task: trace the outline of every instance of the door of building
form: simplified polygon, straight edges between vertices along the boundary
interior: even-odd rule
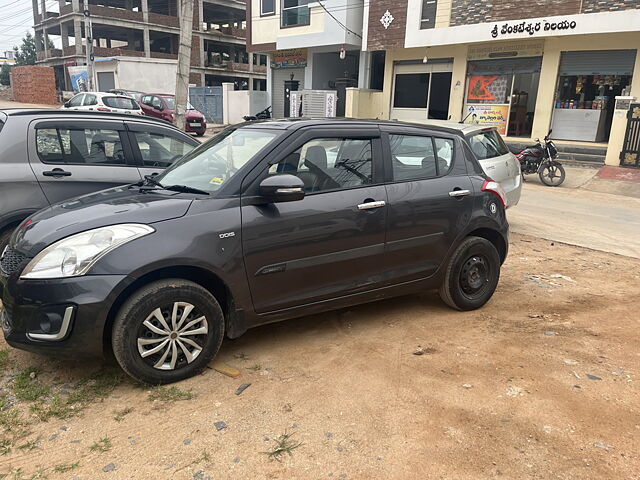
[[[283,118],[284,116],[288,117],[290,113],[285,114],[285,96],[284,89],[285,81],[291,81],[291,75],[293,75],[293,80],[297,80],[299,83],[298,87],[300,91],[305,88],[304,81],[305,68],[274,68],[272,71],[272,110],[274,118]]]
[[[99,91],[103,92],[107,92],[112,89],[115,89],[115,79],[114,72],[98,72],[97,74]]]
[[[420,61],[409,63],[399,63],[394,66],[394,76],[391,118],[408,121],[416,121],[430,119],[439,119],[446,120],[449,116],[449,105],[453,64],[449,59],[430,61],[426,64]]]

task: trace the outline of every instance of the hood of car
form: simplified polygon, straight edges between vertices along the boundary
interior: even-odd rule
[[[125,223],[134,223],[149,224],[180,217],[186,214],[193,200],[182,196],[176,192],[160,191],[147,191],[143,193],[136,187],[119,187],[112,189],[98,192],[68,200],[39,211],[21,224],[16,234],[14,248],[31,257],[52,243],[74,234],[99,227]]]

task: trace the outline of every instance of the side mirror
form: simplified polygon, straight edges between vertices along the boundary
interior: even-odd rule
[[[302,180],[296,176],[289,174],[271,175],[260,183],[259,191],[260,195],[266,199],[270,203],[279,203],[297,201],[301,200],[305,197],[304,184]]]
[[[62,105],[66,108],[70,108],[70,102],[68,101],[66,102]]]

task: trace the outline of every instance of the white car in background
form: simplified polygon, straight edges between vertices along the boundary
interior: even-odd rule
[[[513,207],[519,202],[522,186],[522,177],[519,162],[513,153],[509,150],[504,141],[495,127],[487,127],[475,124],[464,124],[441,120],[428,120],[422,123],[438,126],[438,125],[459,130],[464,137],[468,146],[479,162],[485,174],[500,184],[506,195],[506,208]]]
[[[108,113],[120,113],[143,116],[144,113],[137,101],[129,96],[111,93],[93,92],[83,92],[77,94],[64,104],[62,108],[71,110],[86,111],[94,111]]]

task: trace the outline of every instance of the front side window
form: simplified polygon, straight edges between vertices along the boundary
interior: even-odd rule
[[[265,15],[274,14],[275,12],[275,0],[261,0],[261,15]]]
[[[222,185],[236,174],[238,170],[248,163],[268,144],[281,134],[281,131],[268,130],[262,129],[238,128],[225,130],[205,144],[179,160],[157,178],[163,185],[184,185],[213,193],[220,189]]]
[[[157,167],[164,168],[168,167],[195,148],[195,147],[177,138],[157,133],[145,132],[135,132],[135,138],[141,153],[144,167]]]
[[[393,175],[394,181],[403,181],[428,178],[444,175],[449,171],[453,160],[453,140],[441,138],[434,138],[426,136],[394,135],[389,135]]]
[[[46,163],[103,165],[126,165],[120,132],[115,130],[99,129],[74,129],[60,128],[58,129],[36,129],[36,150],[41,160]]]
[[[503,140],[497,131],[492,129],[468,137],[469,144],[473,152],[479,160],[492,158],[507,154],[509,151]]]
[[[413,73],[411,74],[397,74],[395,78],[394,103],[394,108],[426,108],[427,104],[429,85],[429,73]]]
[[[422,5],[421,18],[420,29],[429,29],[435,27],[435,20],[437,9],[437,0],[422,0]]]
[[[282,0],[282,6],[281,23],[283,27],[303,25],[309,25],[310,21],[310,14],[309,7],[306,5],[312,0]]]
[[[350,188],[371,184],[373,180],[372,140],[367,139],[329,138],[313,139],[308,142],[277,164],[273,165],[269,170],[269,174],[282,174],[286,173],[298,176],[305,183],[305,191],[309,193]]]
[[[69,106],[72,107],[77,107],[82,105],[83,97],[84,99],[85,94],[78,94],[69,101]]]

